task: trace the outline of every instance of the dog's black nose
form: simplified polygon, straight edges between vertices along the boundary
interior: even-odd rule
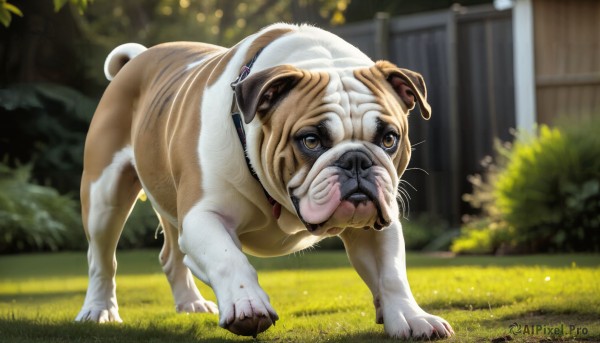
[[[337,161],[336,165],[341,168],[351,172],[353,174],[362,176],[365,171],[372,167],[373,163],[370,157],[366,153],[359,151],[350,151],[343,154]]]

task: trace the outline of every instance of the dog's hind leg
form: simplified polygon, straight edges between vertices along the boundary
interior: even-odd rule
[[[184,265],[183,261],[184,255],[181,251],[178,244],[178,229],[165,218],[159,216],[164,233],[164,244],[159,256],[160,262],[170,284],[176,307],[176,311],[182,313],[191,313],[195,312],[204,313],[218,313],[218,309],[216,304],[203,298],[196,286],[192,275],[188,267]]]
[[[89,275],[89,282],[84,304],[75,321],[116,322],[122,322],[118,312],[115,277],[117,264],[115,254],[117,243],[122,231],[125,222],[135,202],[141,188],[133,163],[133,156],[131,147],[126,147],[112,155],[112,161],[103,168],[91,165],[87,165],[82,176],[81,198],[83,223],[89,243],[88,253]]]

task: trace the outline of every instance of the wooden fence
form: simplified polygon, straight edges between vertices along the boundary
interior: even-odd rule
[[[572,120],[582,117],[600,115],[600,0],[581,0],[575,1],[553,0],[533,0],[535,45],[534,43],[537,120],[542,123],[552,123],[558,118],[567,116]]]
[[[445,220],[453,227],[460,223],[461,215],[470,212],[469,206],[461,200],[462,194],[472,191],[466,176],[481,171],[480,160],[493,152],[493,142],[496,137],[505,140],[511,140],[510,129],[515,126],[512,29],[511,11],[497,11],[491,6],[455,7],[450,10],[393,18],[381,13],[373,21],[349,25],[331,30],[375,59],[387,59],[402,67],[418,71],[424,76],[428,89],[428,97],[433,111],[431,120],[425,121],[417,114],[412,114],[409,120],[411,141],[414,146],[413,156],[405,177],[417,190],[408,189],[411,195],[409,220],[419,213],[427,213]]]

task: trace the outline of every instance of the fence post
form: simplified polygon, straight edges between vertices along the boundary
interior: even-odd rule
[[[383,12],[377,12],[375,18],[375,58],[378,60],[389,59],[389,13]]]
[[[536,82],[534,46],[534,25],[533,8],[532,0],[521,0],[519,1],[513,1],[514,7],[512,11],[513,38],[514,82],[515,95],[516,125],[521,131],[530,133],[534,131],[536,120]]]
[[[460,187],[461,180],[460,159],[460,137],[458,111],[458,49],[457,16],[460,11],[460,5],[454,4],[448,12],[448,18],[446,23],[448,82],[448,90],[450,135],[450,179],[450,212],[451,214],[449,220],[451,226],[460,225],[460,204],[461,200]]]

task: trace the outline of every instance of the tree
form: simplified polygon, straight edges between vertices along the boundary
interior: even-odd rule
[[[0,23],[6,27],[10,26],[12,19],[13,14],[18,16],[23,17],[23,12],[16,6],[7,2],[7,0],[0,0]],[[88,4],[94,0],[53,0],[54,4],[55,12],[57,12],[69,2],[69,1],[79,9],[80,14],[83,14],[87,8]]]
[[[119,44],[134,41],[150,46],[167,41],[184,40],[209,42],[229,46],[270,23],[281,21],[308,21],[322,26],[338,20],[349,0],[247,0],[243,1],[223,0],[122,0],[104,1],[78,0],[0,0],[9,1],[25,14],[23,18],[15,18],[7,29],[0,29],[0,100],[0,115],[6,125],[0,126],[0,150],[12,166],[17,162],[33,163],[33,176],[36,181],[49,184],[65,192],[77,193],[77,185],[81,170],[80,152],[89,119],[93,112],[94,104],[107,85],[102,66],[109,51]]]

